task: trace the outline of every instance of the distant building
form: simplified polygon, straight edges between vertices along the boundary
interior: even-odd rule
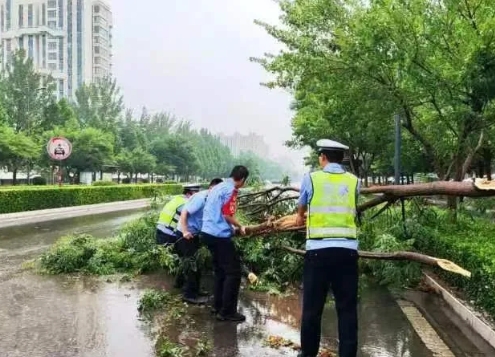
[[[232,135],[228,135],[220,134],[219,137],[221,142],[230,149],[231,152],[234,157],[238,157],[241,152],[251,152],[261,157],[266,158],[269,156],[269,147],[264,141],[263,137],[254,133],[250,133],[247,135],[243,135],[236,132],[236,133]]]
[[[88,83],[111,75],[112,65],[112,14],[107,0],[0,0],[0,18],[1,62],[5,65],[10,57],[11,53],[19,49],[24,49],[29,57],[33,59],[35,68],[43,74],[50,75],[56,80],[58,96],[72,98],[75,92],[84,82]]]

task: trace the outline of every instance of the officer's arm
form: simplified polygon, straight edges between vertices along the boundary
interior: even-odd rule
[[[188,212],[187,209],[183,209],[180,216],[180,227],[181,225],[183,235],[185,236],[188,234],[187,223]]]
[[[309,175],[305,175],[303,178],[301,185],[300,192],[300,196],[299,196],[297,213],[300,219],[303,219],[306,211],[309,199],[309,187],[310,189]]]
[[[242,226],[234,216],[228,215],[224,215],[225,220],[231,225],[232,225],[237,228],[241,228],[241,226]]]

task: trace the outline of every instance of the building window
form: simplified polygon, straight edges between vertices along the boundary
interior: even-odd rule
[[[24,36],[20,36],[18,42],[19,48],[22,50],[24,50]]]
[[[18,24],[20,28],[24,27],[24,22],[23,24],[24,16],[24,12],[23,5],[19,5],[19,9],[18,14],[19,18],[18,19]]]
[[[11,52],[12,48],[12,44],[11,39],[6,39],[6,50],[7,52]]]
[[[99,54],[100,52],[100,47],[98,46],[94,46],[94,52],[95,54]]]
[[[6,29],[7,31],[11,29],[11,20],[12,4],[12,0],[7,0],[6,3]]]
[[[48,10],[48,18],[51,19],[56,18],[56,10]]]
[[[48,6],[48,8],[56,8],[57,4],[57,0],[49,0],[47,4]]]
[[[30,4],[28,6],[28,27],[33,27],[33,6],[34,5]]]
[[[99,33],[99,31],[100,27],[98,26],[94,26],[93,29],[94,34],[95,33]]]
[[[57,53],[55,52],[49,52],[48,55],[48,60],[52,61],[57,60]]]
[[[49,42],[48,43],[48,50],[56,50],[57,48],[57,42],[51,41]]]
[[[64,40],[65,39],[61,38],[59,40],[59,70],[62,72],[64,69]]]
[[[72,54],[73,32],[73,24],[72,20],[73,12],[73,6],[72,0],[67,0],[67,59],[67,63],[68,85],[68,96],[71,97],[72,95],[72,89],[73,73],[72,64],[73,58]]]
[[[28,56],[32,59],[34,56],[34,37],[33,35],[29,35],[28,38]]]
[[[52,71],[56,71],[57,70],[57,66],[56,63],[48,63],[48,69]]]
[[[83,34],[82,35],[83,25],[83,0],[77,0],[77,14],[76,12],[77,20],[77,76],[77,82],[79,86],[83,84],[83,78],[82,74],[83,66],[82,62],[83,58],[83,42],[82,38]]]
[[[60,83],[58,83],[59,89],[59,96],[62,97],[64,96],[64,81],[62,80],[57,81]]]
[[[95,13],[99,13],[100,11],[100,7],[101,6],[98,5],[94,6],[94,11]]]
[[[4,10],[4,5],[1,5],[0,16],[1,17],[0,20],[0,31],[3,32],[4,30],[4,15],[5,17]]]
[[[36,52],[37,56],[36,57],[37,63],[37,67],[40,67],[41,62],[41,58],[40,53],[41,53],[40,48],[40,36],[36,36],[35,38],[36,42]]]
[[[52,29],[56,29],[56,21],[48,21],[48,27]]]
[[[59,0],[58,6],[59,26],[61,28],[65,27],[64,26],[64,0]]]
[[[42,26],[45,26],[46,24],[46,6],[43,2],[42,7]]]
[[[46,36],[42,36],[42,68],[46,68]]]

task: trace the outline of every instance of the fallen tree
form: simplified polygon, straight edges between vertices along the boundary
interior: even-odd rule
[[[360,258],[378,260],[405,260],[412,261],[427,265],[439,267],[444,270],[465,276],[466,277],[471,277],[471,273],[451,261],[430,256],[414,252],[406,252],[402,251],[389,253],[379,252],[358,251]],[[279,233],[299,231],[304,233],[305,227],[296,225],[296,214],[282,217],[278,219],[269,219],[263,223],[246,227],[246,232],[247,236],[256,236],[271,235]],[[306,251],[286,246],[282,246],[282,248],[292,253],[304,255]]]
[[[475,198],[495,196],[495,183],[481,178],[471,182],[449,182],[443,181],[428,183],[405,185],[377,186],[360,189],[362,195],[374,195],[374,197],[358,205],[357,210],[360,213],[386,202],[386,207],[401,199],[405,198],[435,196],[437,195],[459,197],[470,197]],[[298,199],[299,189],[294,187],[273,187],[268,189],[245,194],[240,197],[240,207],[251,215],[261,215],[267,219],[259,224],[246,227],[248,236],[255,236],[271,235],[286,232],[305,232],[305,226],[297,226],[296,221],[296,215],[289,215],[277,219],[268,216],[270,209],[284,202],[293,202]],[[359,256],[364,259],[387,260],[408,260],[431,266],[436,266],[448,271],[465,276],[470,277],[471,273],[450,261],[414,252],[399,252],[389,253],[360,251]],[[286,246],[282,248],[295,254],[304,254],[305,251]]]
[[[374,186],[360,189],[360,194],[365,195],[374,195],[376,196],[358,205],[357,211],[361,213],[369,209],[386,202],[391,204],[402,198],[435,196],[440,195],[445,196],[478,198],[495,196],[495,182],[482,179],[477,179],[473,182],[462,182],[440,181],[429,183],[424,183],[405,185]],[[276,186],[268,189],[242,195],[240,198],[240,208],[246,209],[252,214],[258,214],[278,204],[288,201],[293,201],[298,198],[299,189],[295,187],[280,187]]]

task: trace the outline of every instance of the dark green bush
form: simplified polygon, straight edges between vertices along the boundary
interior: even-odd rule
[[[92,186],[113,186],[117,184],[112,181],[106,181],[100,180],[98,181],[94,181],[92,184]]]
[[[39,176],[32,178],[32,184],[36,186],[47,185],[47,182],[46,178]]]
[[[123,184],[130,184],[131,182],[131,178],[125,177],[127,178],[123,178],[122,181]]]
[[[35,188],[37,187],[19,189],[13,188],[0,191],[0,213],[9,213],[54,208],[75,206],[120,201],[149,198],[165,194],[179,194],[182,190],[182,185],[148,185],[129,185],[97,186],[73,186],[53,187]]]

